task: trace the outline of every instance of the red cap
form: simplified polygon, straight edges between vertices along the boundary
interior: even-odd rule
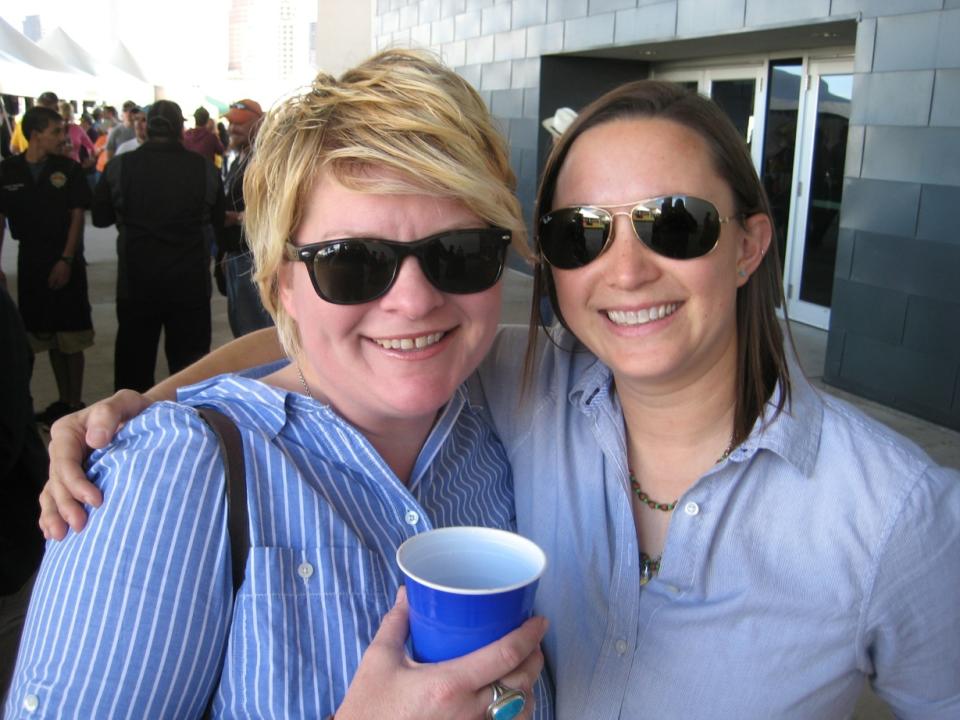
[[[259,104],[255,101],[248,99],[243,99],[231,104],[229,110],[224,116],[230,123],[244,123],[262,116],[262,110]]]

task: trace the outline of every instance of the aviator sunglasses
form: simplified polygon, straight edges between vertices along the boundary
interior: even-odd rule
[[[721,225],[738,216],[721,217],[715,205],[704,199],[683,195],[673,195],[648,199],[633,203],[625,203],[616,207],[632,205],[630,211],[612,212],[598,206],[577,206],[562,208],[543,214],[538,223],[538,241],[544,257],[554,267],[560,269],[574,269],[582,267],[599,257],[608,247],[612,234],[613,218],[619,215],[629,216],[637,237],[647,248],[666,258],[684,260],[702,257],[712,251],[718,242]]]
[[[364,238],[349,238],[297,246],[288,241],[286,245],[286,260],[305,262],[317,294],[328,303],[346,305],[367,303],[384,296],[394,284],[403,260],[408,256],[415,257],[428,281],[440,292],[455,294],[473,294],[489,289],[500,279],[512,231],[500,228],[451,230],[411,242]]]

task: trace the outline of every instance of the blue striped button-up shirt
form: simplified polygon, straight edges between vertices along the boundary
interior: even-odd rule
[[[102,507],[92,510],[86,531],[48,546],[27,620],[16,672],[6,708],[7,718],[183,718],[199,716],[215,689],[214,715],[235,718],[321,718],[336,710],[401,581],[394,551],[407,538],[435,526],[481,525],[512,529],[515,525],[512,480],[503,449],[461,387],[442,413],[416,461],[409,487],[400,482],[362,434],[328,407],[248,378],[227,375],[181,393],[182,404],[160,403],[128,424],[107,450],[93,454],[89,473],[105,495]],[[210,405],[231,416],[240,428],[245,452],[251,544],[244,585],[234,601],[231,583],[222,460],[216,438],[190,405]],[[538,717],[551,718],[550,697],[538,686]]]

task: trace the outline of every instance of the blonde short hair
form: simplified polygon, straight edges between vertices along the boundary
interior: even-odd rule
[[[245,230],[254,258],[255,278],[265,307],[275,319],[280,340],[289,356],[299,352],[299,336],[294,321],[285,312],[279,300],[278,280],[286,241],[294,236],[306,213],[306,203],[319,174],[329,171],[342,185],[361,192],[408,194],[425,193],[459,201],[492,225],[512,230],[514,248],[527,256],[526,232],[506,145],[481,97],[466,81],[425,51],[390,49],[373,56],[338,79],[321,72],[310,89],[281,103],[267,114],[257,134],[250,164],[244,177]],[[387,177],[370,169],[388,170]]]
[[[63,118],[65,122],[71,122],[73,119],[74,113],[72,104],[66,100],[60,100],[58,104],[60,114]]]

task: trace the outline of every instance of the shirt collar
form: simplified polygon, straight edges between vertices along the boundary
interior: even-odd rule
[[[328,405],[311,400],[299,392],[285,390],[262,382],[258,379],[283,366],[285,360],[248,370],[247,376],[227,373],[178,390],[177,400],[193,406],[210,406],[236,417],[237,397],[242,397],[244,406],[256,412],[243,413],[244,423],[253,423],[270,438],[278,436],[288,419],[287,408],[296,404],[300,413],[319,413],[328,421],[342,424],[354,431],[353,427]],[[423,450],[417,460],[412,477],[418,479],[426,470],[455,425],[461,413],[468,404],[468,392],[462,385],[455,390],[451,399],[444,407],[429,434]]]
[[[791,358],[788,363],[791,381],[790,399],[776,416],[776,408],[784,389],[778,384],[764,410],[763,418],[758,420],[746,441],[731,454],[731,461],[746,460],[761,448],[779,455],[808,478],[813,472],[819,448],[824,411],[823,402],[816,389],[811,386],[796,361]],[[586,414],[594,415],[602,406],[615,410],[620,406],[612,391],[612,371],[574,339],[570,332],[562,330],[554,332],[554,337],[560,346],[580,355],[573,359],[574,368],[568,398],[570,404]]]
[[[784,403],[783,410],[775,416],[777,403],[784,392],[782,386],[778,385],[765,407],[763,419],[757,421],[748,439],[730,456],[734,460],[747,458],[760,449],[769,450],[779,455],[796,468],[805,478],[812,475],[819,450],[824,411],[823,400],[805,377],[797,364],[791,361],[789,365],[791,384],[789,401]]]

